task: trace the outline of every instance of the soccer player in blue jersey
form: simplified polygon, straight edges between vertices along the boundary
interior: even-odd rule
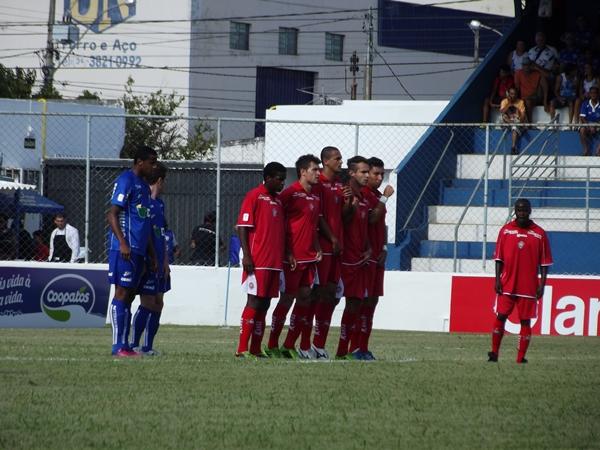
[[[159,327],[161,313],[164,305],[163,301],[164,293],[170,290],[170,275],[168,249],[166,238],[166,223],[164,209],[164,202],[159,197],[163,191],[167,170],[166,166],[159,162],[152,175],[145,180],[149,183],[151,192],[150,209],[151,238],[156,255],[158,264],[156,272],[151,269],[151,261],[146,258],[146,269],[143,274],[138,291],[140,295],[140,305],[134,316],[132,325],[134,330],[133,341],[130,347],[145,356],[155,356],[159,354],[153,348],[153,343]],[[142,334],[144,334],[143,346],[139,347]]]
[[[151,227],[149,215],[150,205],[150,188],[144,178],[151,176],[156,167],[157,152],[148,146],[139,146],[134,155],[132,168],[123,172],[114,183],[110,209],[107,214],[107,220],[109,227],[108,239],[109,259],[109,282],[115,285],[114,297],[109,308],[111,323],[113,332],[112,347],[112,355],[119,357],[138,356],[128,345],[128,339],[131,316],[131,306],[144,269],[144,261],[147,254],[150,258],[152,267],[155,271],[157,265],[156,256],[150,237]]]

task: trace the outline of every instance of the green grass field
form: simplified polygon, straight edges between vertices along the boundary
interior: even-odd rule
[[[407,332],[374,332],[372,348],[379,362],[305,362],[281,360],[240,361],[233,358],[238,329],[162,326],[156,341],[161,357],[132,360],[113,360],[109,355],[110,329],[58,330],[0,329],[0,449],[166,448],[325,449],[378,448],[600,448],[600,340],[596,338],[566,337],[533,337],[528,365],[515,365],[516,336],[505,337],[500,364],[486,363],[489,336]],[[334,329],[330,344],[338,338]]]

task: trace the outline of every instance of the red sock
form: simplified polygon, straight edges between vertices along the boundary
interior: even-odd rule
[[[248,351],[248,345],[250,337],[253,331],[255,322],[255,317],[258,311],[248,306],[246,306],[243,311],[241,318],[240,334],[238,348],[236,353],[242,353]]]
[[[501,343],[504,333],[505,325],[505,321],[501,321],[497,317],[494,322],[492,334],[492,352],[497,355],[499,355],[499,351]]]
[[[520,332],[518,349],[517,362],[521,363],[524,358],[531,340],[531,326],[527,326],[521,325],[521,329]]]
[[[333,313],[336,305],[328,301],[324,301],[320,300],[316,305],[315,314],[315,328],[313,342],[314,346],[321,349],[325,348],[331,321]]]
[[[308,310],[308,306],[302,306],[296,303],[294,307],[290,316],[290,324],[287,335],[285,341],[283,345],[286,348],[295,348],[295,344],[302,330],[306,325],[306,319]]]
[[[301,332],[301,338],[300,349],[305,350],[309,350],[311,345],[311,337],[313,326],[313,320],[315,315],[316,307],[316,302],[311,302],[310,306],[307,309],[306,323],[305,323]]]
[[[253,354],[257,354],[261,353],[261,345],[264,333],[265,327],[266,310],[257,310],[254,320],[254,327],[251,338],[250,345],[250,352]]]
[[[356,313],[352,313],[346,308],[343,313],[341,321],[339,342],[337,351],[336,356],[345,356],[348,352],[348,348],[353,325],[356,320]]]
[[[359,344],[361,328],[362,320],[364,314],[363,311],[363,305],[361,304],[358,312],[355,316],[355,319],[350,332],[349,347],[349,352],[351,353],[359,349]]]
[[[278,341],[282,331],[285,324],[286,318],[288,313],[291,306],[283,303],[279,302],[276,306],[275,310],[273,311],[271,323],[271,331],[269,336],[268,347],[271,348],[277,348],[279,345]]]
[[[367,306],[365,305],[361,313],[359,341],[359,352],[367,352],[369,345],[369,340],[371,333],[375,308],[374,306]]]

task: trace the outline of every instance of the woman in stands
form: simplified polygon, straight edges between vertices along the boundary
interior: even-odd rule
[[[564,69],[556,79],[554,86],[554,92],[555,96],[550,105],[550,115],[552,120],[555,120],[556,108],[569,107],[569,123],[573,123],[574,114],[577,97],[577,91],[579,83],[577,72],[577,66],[573,64],[567,64]]]
[[[516,48],[510,52],[507,57],[507,63],[510,68],[513,74],[517,71],[522,69],[522,60],[527,54],[525,41],[521,40],[516,42]]]

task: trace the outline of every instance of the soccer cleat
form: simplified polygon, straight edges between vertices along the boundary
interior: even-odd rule
[[[354,351],[348,354],[352,355],[353,359],[356,360],[364,360],[364,353],[357,349],[357,350]]]
[[[283,358],[288,359],[298,359],[299,357],[298,353],[294,348],[290,348],[280,347],[280,352]]]
[[[143,356],[160,356],[160,353],[157,351],[153,349],[148,349],[150,350],[141,350],[139,353]]]
[[[279,348],[278,347],[270,348],[266,347],[263,347],[263,353],[269,357],[270,358],[274,358],[274,359],[278,358],[282,358],[283,356]]]
[[[523,357],[521,360],[519,360],[515,361],[519,364],[524,364],[528,363],[528,360],[527,359]]]
[[[375,361],[376,359],[370,350],[362,353],[362,358],[360,359],[367,361]]]
[[[337,360],[344,360],[353,361],[357,359],[355,357],[356,355],[352,353],[348,353],[344,355],[336,355],[335,358]]]
[[[316,359],[316,354],[312,348],[308,350],[299,349],[297,352],[299,359],[308,360]]]
[[[116,358],[125,358],[138,357],[141,355],[140,354],[134,351],[127,348],[121,348],[111,355]]]
[[[330,359],[329,355],[326,350],[322,348],[318,348],[313,345],[312,344],[311,349],[315,355],[315,359],[320,360],[328,360]]]
[[[493,352],[488,352],[488,362],[498,362],[498,354],[497,354]]]
[[[236,353],[235,355],[236,359],[243,360],[255,360],[257,359],[255,355],[251,354],[249,351],[245,351],[245,352]]]

